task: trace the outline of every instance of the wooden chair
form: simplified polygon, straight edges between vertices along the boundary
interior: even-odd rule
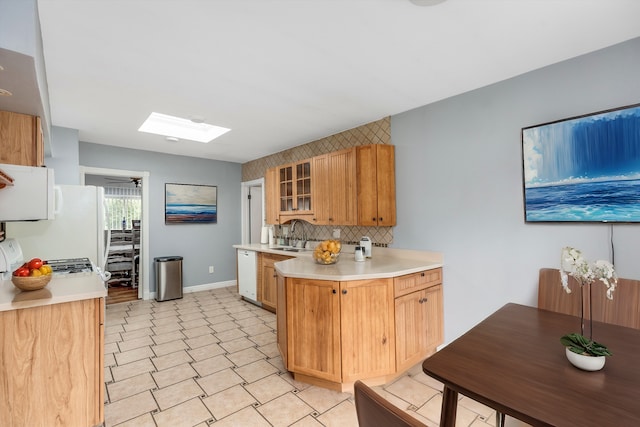
[[[640,281],[628,279],[619,278],[612,300],[606,299],[606,286],[596,281],[592,286],[592,298],[593,320],[632,328],[640,329]],[[539,308],[580,317],[581,291],[579,285],[573,278],[569,277],[569,287],[573,293],[567,294],[562,287],[558,269],[542,268],[539,272],[538,303]],[[589,299],[588,295],[583,303],[587,306]]]
[[[360,427],[428,427],[386,400],[361,381],[357,380],[354,385],[355,400],[358,423]]]

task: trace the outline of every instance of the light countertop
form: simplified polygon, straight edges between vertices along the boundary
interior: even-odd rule
[[[53,276],[51,280],[43,289],[35,291],[22,291],[14,286],[11,280],[0,281],[0,311],[6,311],[62,303],[90,299],[105,297],[107,296],[107,290],[97,274],[85,275]]]
[[[253,250],[261,252],[275,253],[293,257],[291,259],[275,263],[275,268],[278,273],[286,277],[340,281],[395,277],[444,266],[442,254],[435,252],[373,247],[372,252],[372,257],[362,262],[355,262],[354,257],[354,251],[353,246],[343,245],[339,261],[332,265],[322,265],[315,262],[311,255],[313,251],[309,250],[298,252],[289,252],[262,244],[233,245],[237,249]]]

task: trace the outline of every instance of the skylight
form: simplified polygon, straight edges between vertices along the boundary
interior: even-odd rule
[[[146,120],[138,130],[138,131],[182,139],[200,142],[207,143],[229,131],[230,129],[186,119],[158,113],[152,112]]]

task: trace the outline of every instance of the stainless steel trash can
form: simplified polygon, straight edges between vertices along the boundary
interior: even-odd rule
[[[179,256],[168,256],[154,258],[156,283],[156,301],[162,301],[183,298],[182,275],[182,263],[183,257]]]

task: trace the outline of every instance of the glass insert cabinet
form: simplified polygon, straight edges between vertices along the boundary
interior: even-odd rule
[[[311,165],[310,161],[303,161],[303,162],[282,166],[278,168],[279,195],[280,205],[280,213],[283,214],[289,213],[293,214],[312,213],[311,174]]]

